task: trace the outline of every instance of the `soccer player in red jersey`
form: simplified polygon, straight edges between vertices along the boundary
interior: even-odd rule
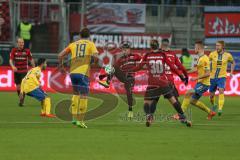
[[[144,98],[144,110],[146,114],[146,125],[148,128],[151,124],[153,120],[153,115],[156,109],[156,107],[158,100],[161,95],[164,95],[171,103],[175,109],[178,113],[180,118],[180,121],[188,126],[191,126],[191,122],[187,121],[186,117],[183,112],[181,106],[180,102],[178,101],[174,95],[173,90],[173,86],[171,82],[170,83],[165,73],[165,64],[167,64],[173,72],[177,74],[186,85],[187,81],[187,77],[184,77],[184,74],[176,68],[174,64],[172,64],[170,60],[166,57],[165,53],[159,50],[159,44],[157,40],[152,40],[150,44],[151,48],[151,52],[145,54],[141,61],[139,65],[138,64],[135,68],[131,69],[135,71],[142,69],[141,68],[146,65],[148,72],[148,86],[145,93]]]
[[[131,68],[137,65],[135,64],[141,60],[141,56],[140,55],[131,53],[131,47],[129,42],[126,41],[121,44],[121,53],[114,56],[114,60],[112,65],[114,69],[114,72],[110,73],[107,73],[103,68],[100,72],[100,74],[99,79],[100,79],[99,83],[107,88],[108,88],[111,80],[113,76],[117,76],[116,77],[120,82],[124,83],[124,87],[126,92],[128,105],[128,118],[133,118],[133,104],[134,102],[132,92],[134,85],[135,80],[134,76],[135,76],[134,72],[129,72],[129,68]],[[103,79],[106,78],[105,80]]]
[[[32,57],[32,55],[29,49],[25,48],[24,47],[24,41],[22,38],[18,38],[17,41],[17,48],[14,48],[11,50],[9,63],[11,67],[14,72],[14,81],[16,85],[18,97],[20,94],[20,87],[22,79],[25,77],[29,69],[28,64],[29,60],[31,63],[32,67],[35,67],[35,65],[34,61]],[[24,96],[20,96],[23,98],[20,98],[19,106],[23,106],[24,100]]]
[[[170,50],[169,45],[169,40],[167,39],[163,39],[162,42],[161,47],[161,51],[165,53],[166,57],[170,60],[170,62],[176,66],[178,70],[182,71],[182,72],[186,78],[187,82],[185,83],[188,83],[188,74],[185,68],[182,64],[181,62],[174,52],[175,51]],[[174,88],[173,87],[174,93],[174,95],[177,99],[178,101],[179,94],[174,83],[174,80],[173,73],[168,65],[166,63],[165,68],[165,74],[170,82],[171,82]]]

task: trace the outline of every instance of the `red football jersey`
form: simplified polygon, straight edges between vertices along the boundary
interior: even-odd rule
[[[140,55],[136,54],[135,54],[129,53],[131,54],[123,54],[118,57],[115,57],[115,62],[113,66],[116,67],[120,68],[123,71],[129,72],[130,69],[136,67],[136,66],[140,61],[142,57]]]
[[[11,51],[10,55],[10,59],[13,60],[14,64],[17,69],[17,73],[24,73],[28,72],[28,61],[31,60],[32,60],[32,55],[29,49],[18,50],[17,48],[13,48]]]
[[[169,50],[165,51],[167,50],[164,51],[162,50],[165,54],[168,59],[170,60],[171,64],[174,64],[178,69],[182,71],[182,72],[185,76],[186,78],[188,75],[186,70],[179,59],[174,52],[174,51]],[[169,66],[166,63],[165,68],[165,73],[167,77],[170,80],[168,81],[174,82],[174,80],[173,73]]]
[[[130,75],[134,76],[134,72],[131,72],[131,68],[135,68],[139,63],[142,57],[140,55],[136,54],[129,53],[131,54],[119,54],[114,56],[114,60],[113,65],[114,68],[118,68],[129,75]],[[107,74],[105,70],[103,67],[100,71],[99,79],[101,79],[101,80],[105,78],[106,76],[107,78],[108,72]]]
[[[169,81],[166,75],[166,70],[165,68],[166,64],[168,65],[173,72],[179,75],[182,73],[178,70],[177,69],[175,65],[171,63],[169,59],[166,56],[164,52],[160,51],[157,52],[154,52],[146,53],[142,59],[140,63],[139,68],[141,68],[145,65],[146,65],[148,73],[148,85],[150,85],[162,87],[167,86],[169,83]]]

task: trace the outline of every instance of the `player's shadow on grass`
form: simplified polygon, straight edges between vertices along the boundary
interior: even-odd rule
[[[101,99],[102,101],[102,103],[97,105],[97,106],[95,109],[91,110],[86,113],[85,120],[90,120],[98,118],[105,115],[110,112],[114,110],[117,107],[118,103],[118,98],[116,95],[110,94],[95,94],[90,96],[94,98]],[[64,121],[72,121],[71,106],[71,100],[67,99],[63,100],[62,100],[56,104],[55,109],[55,113],[58,118]]]

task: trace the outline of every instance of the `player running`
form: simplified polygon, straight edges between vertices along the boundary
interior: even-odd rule
[[[208,56],[204,54],[204,46],[202,41],[196,41],[195,44],[195,52],[198,54],[199,58],[197,64],[197,66],[192,70],[187,73],[191,73],[196,72],[198,73],[198,76],[190,79],[192,81],[197,81],[197,83],[194,88],[195,89],[188,90],[186,94],[185,95],[182,105],[182,108],[185,113],[190,103],[195,106],[206,112],[208,115],[207,119],[211,120],[213,116],[215,116],[216,113],[210,110],[204,103],[199,100],[205,92],[207,92],[209,88],[210,82],[210,64]]]
[[[90,67],[92,60],[92,58],[98,54],[98,50],[93,42],[89,40],[90,36],[90,32],[89,29],[85,28],[80,32],[81,39],[68,45],[63,51],[58,54],[60,68],[63,68],[63,58],[70,54],[71,55],[70,76],[72,82],[73,90],[72,105],[71,103],[72,114],[73,118],[72,123],[77,126],[83,128],[87,128],[86,124],[84,122],[84,117],[87,110],[88,99],[89,87],[89,81]]]
[[[165,64],[167,64],[173,72],[180,76],[181,80],[183,80],[186,84],[187,80],[185,76],[179,71],[177,69],[170,61],[162,51],[159,51],[159,45],[157,40],[151,40],[150,47],[151,45],[151,52],[145,54],[141,61],[139,65],[132,70],[136,71],[140,69],[144,66],[146,65],[148,72],[148,84],[144,97],[144,110],[146,114],[146,125],[148,128],[151,124],[153,120],[153,114],[155,113],[157,102],[160,96],[163,95],[169,100],[175,109],[178,113],[180,118],[179,119],[183,124],[184,122],[187,126],[191,126],[191,122],[187,121],[187,120],[182,110],[181,105],[177,100],[175,96],[174,96],[172,83],[170,83],[165,74]]]
[[[24,47],[24,41],[22,38],[18,38],[17,41],[17,48],[14,48],[11,50],[9,63],[11,67],[14,72],[14,81],[16,85],[18,97],[20,94],[20,85],[22,80],[26,75],[28,71],[28,63],[30,60],[32,67],[35,67],[35,65],[34,61],[32,57],[32,55],[29,49],[25,48]],[[19,106],[23,106],[24,102],[24,96],[25,98],[24,94],[21,99],[19,101]]]
[[[235,66],[235,62],[231,54],[230,53],[225,51],[225,45],[224,41],[218,41],[216,44],[216,50],[210,53],[209,58],[211,63],[210,78],[210,90],[209,88],[210,94],[210,100],[213,106],[213,108],[214,112],[217,108],[217,104],[215,102],[215,93],[217,89],[219,90],[218,107],[218,115],[221,116],[223,107],[224,105],[224,93],[226,81],[227,73],[227,69],[228,63],[231,63],[231,66],[230,77],[231,75],[232,77]]]
[[[117,55],[118,57],[115,56],[113,59],[114,59],[113,64],[114,72],[107,73],[105,70],[106,69],[101,69],[99,79],[99,83],[107,88],[109,87],[111,79],[112,79],[114,75],[120,82],[124,83],[124,87],[126,92],[128,105],[128,118],[132,119],[133,117],[133,95],[132,91],[134,86],[135,79],[134,76],[135,76],[134,72],[129,72],[128,68],[132,66],[136,66],[134,65],[141,60],[141,56],[140,55],[131,53],[130,44],[130,43],[126,41],[121,44],[121,53]]]
[[[21,97],[25,94],[34,98],[40,101],[42,106],[41,113],[41,115],[42,117],[55,118],[55,115],[51,114],[51,102],[50,97],[48,97],[46,93],[41,89],[40,79],[41,75],[41,71],[46,69],[47,63],[45,58],[40,58],[37,63],[37,67],[33,68],[30,70],[29,70],[27,74],[23,79],[21,83],[21,92],[20,97]]]

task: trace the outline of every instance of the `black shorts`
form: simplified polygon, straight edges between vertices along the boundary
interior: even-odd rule
[[[156,87],[148,86],[145,93],[144,98],[144,100],[157,100],[158,102],[158,100],[162,94],[163,95],[165,96],[163,97],[170,98],[175,95],[173,93],[173,88],[170,84],[169,86],[163,87]]]
[[[173,88],[172,92],[175,97],[178,98],[179,96],[178,90],[177,89],[175,85],[172,86]],[[168,98],[165,94],[164,97],[165,99],[169,99]]]
[[[20,73],[14,72],[14,81],[16,85],[20,85],[23,78],[26,76],[27,72],[24,73]]]

